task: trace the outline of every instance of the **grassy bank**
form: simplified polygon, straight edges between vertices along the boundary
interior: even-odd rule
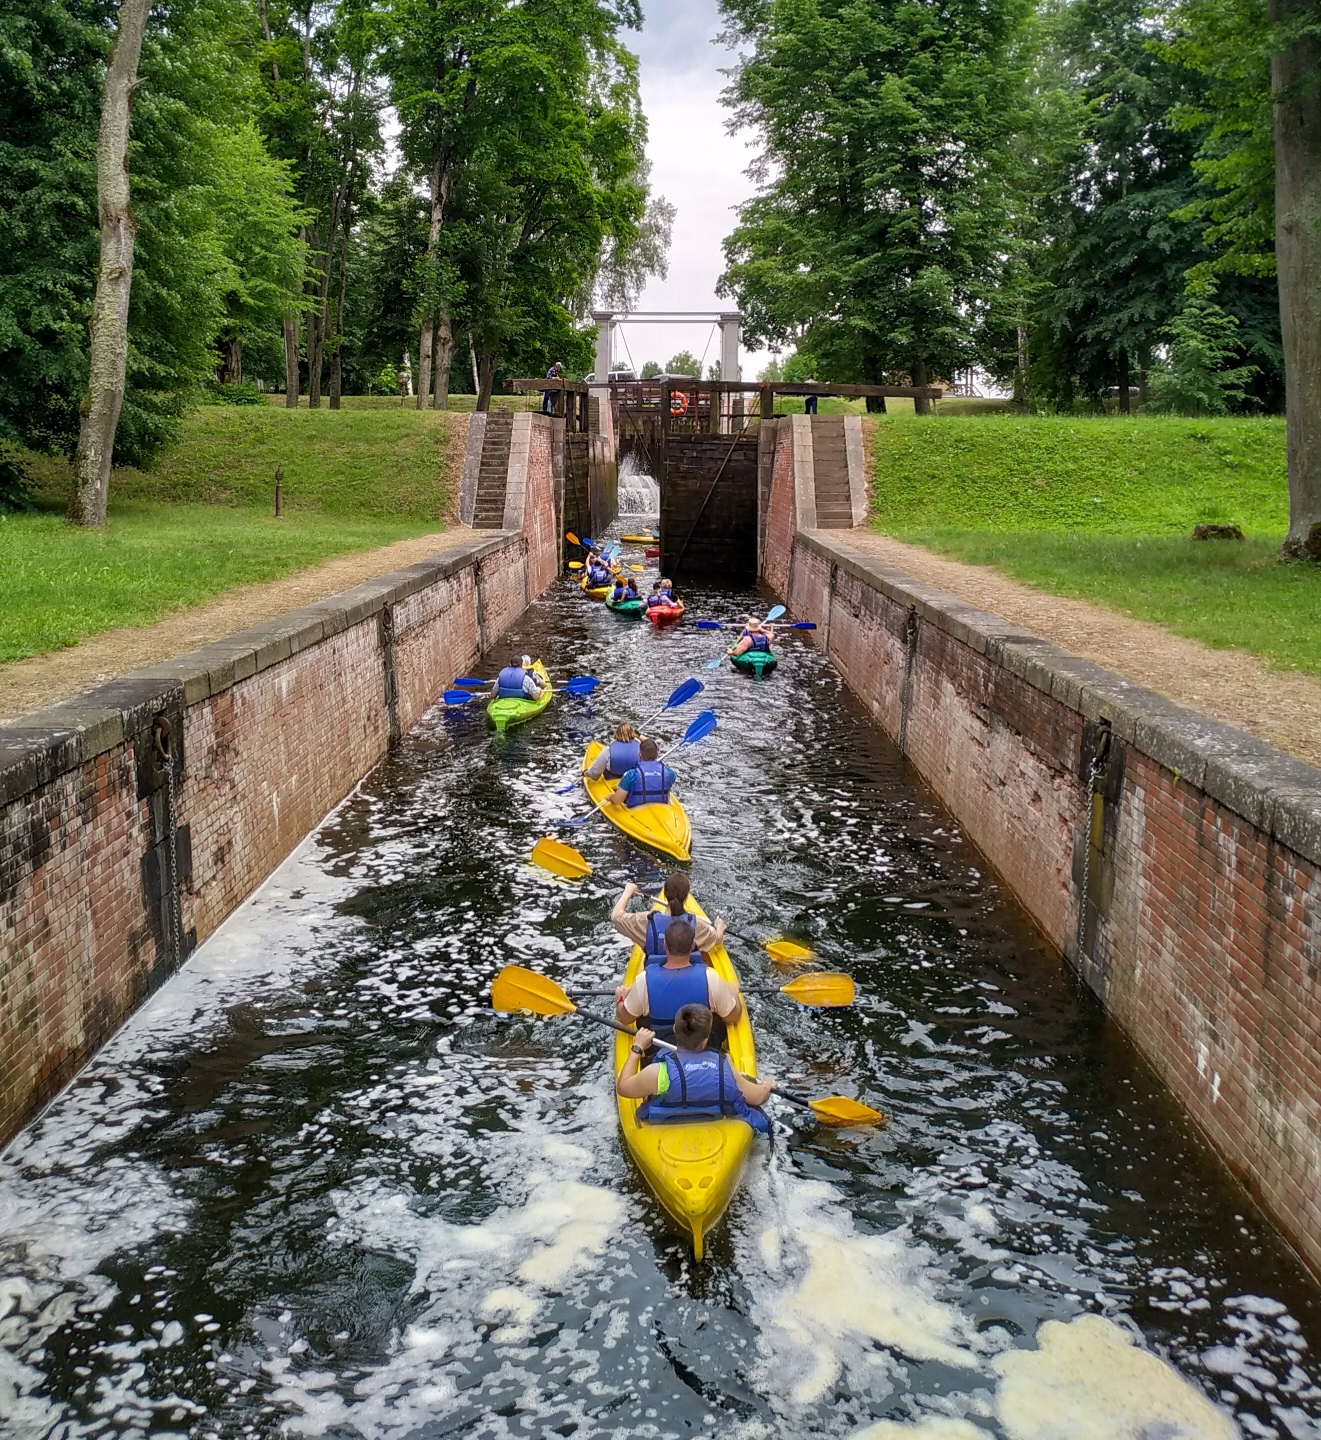
[[[288,411],[272,406],[202,408],[188,415],[181,438],[151,473],[121,468],[112,477],[109,523],[101,534],[79,531],[61,519],[69,472],[61,462],[33,461],[31,476],[39,510],[0,518],[0,663],[58,648],[112,627],[147,624],[239,585],[276,579],[336,556],[371,549],[409,536],[441,529],[458,463],[454,444],[462,437],[448,416],[395,409]],[[272,518],[275,466],[283,468],[283,519]]]
[[[867,427],[875,475],[874,508],[876,528],[959,559],[992,566],[1044,590],[1089,600],[1157,623],[1216,648],[1239,646],[1277,666],[1321,674],[1321,567],[1280,562],[1275,553],[1288,524],[1283,420],[985,417],[883,420]],[[1238,523],[1247,542],[1193,542],[1191,532],[1198,522]]]

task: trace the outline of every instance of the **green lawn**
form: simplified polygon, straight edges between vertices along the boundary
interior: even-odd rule
[[[103,533],[81,531],[61,519],[68,468],[61,462],[34,460],[30,471],[39,510],[0,517],[0,663],[65,646],[112,627],[148,624],[170,612],[196,605],[236,585],[276,579],[327,559],[443,528],[440,517],[449,497],[448,416],[397,408],[286,411],[276,406],[204,407],[188,415],[182,437],[151,473],[117,469],[112,479],[109,522]],[[275,465],[283,466],[283,519],[272,517]]]
[[[1281,419],[1227,419],[1023,417],[985,415],[917,421],[910,417],[880,420],[871,427],[870,444],[875,471],[874,512],[877,529],[972,563],[992,565],[1029,584],[1157,622],[1216,648],[1236,646],[1260,655],[1274,666],[1321,674],[1321,566],[1278,561],[1275,553],[1287,527],[1284,426]],[[1198,521],[1240,524],[1247,542],[1193,542],[1190,532]]]

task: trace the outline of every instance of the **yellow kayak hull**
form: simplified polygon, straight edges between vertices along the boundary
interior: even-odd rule
[[[495,699],[488,703],[487,714],[497,730],[502,732],[511,726],[522,723],[542,713],[550,703],[553,695],[549,678],[542,661],[538,659],[532,664],[532,670],[540,679],[544,687],[542,698],[537,701],[526,699]]]
[[[580,588],[585,596],[591,599],[604,601],[612,587],[612,583],[602,586],[589,586],[587,575],[584,571],[580,581]],[[619,573],[619,566],[611,566],[612,577]]]
[[[625,535],[621,537],[621,542],[649,545],[653,545],[657,543],[659,536],[635,534],[633,535]]]
[[[672,793],[667,804],[648,804],[631,808],[626,805],[606,804],[604,799],[617,788],[617,781],[604,779],[592,780],[586,772],[603,747],[601,743],[593,741],[588,746],[583,763],[583,781],[589,796],[607,818],[631,839],[682,861],[691,860],[691,824],[685,810]]]
[[[630,1155],[660,1203],[692,1239],[695,1260],[703,1260],[706,1235],[721,1219],[738,1188],[755,1135],[747,1122],[733,1118],[647,1125],[636,1117],[642,1102],[616,1096],[621,1132]],[[746,1010],[738,1022],[728,1030],[728,1054],[735,1069],[748,1076],[756,1075],[756,1057],[753,1033]],[[706,957],[721,978],[736,984],[739,980],[725,948],[717,945]],[[617,1076],[627,1061],[632,1039],[617,1033],[614,1039],[614,1069]],[[640,947],[635,946],[624,979],[630,984],[641,971],[645,958]],[[691,896],[686,907],[691,914],[705,914]]]

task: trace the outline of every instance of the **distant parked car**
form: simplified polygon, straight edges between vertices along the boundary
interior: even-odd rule
[[[631,383],[636,382],[638,378],[635,372],[631,370],[611,370],[608,380],[613,383]],[[596,375],[593,371],[585,377],[585,383],[592,384],[597,383]]]

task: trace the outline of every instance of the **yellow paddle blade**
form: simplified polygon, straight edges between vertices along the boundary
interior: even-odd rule
[[[553,874],[568,879],[579,879],[591,874],[591,866],[579,851],[552,837],[546,837],[537,841],[530,854],[530,861]]]
[[[773,962],[787,964],[800,964],[815,958],[814,953],[809,949],[790,940],[775,940],[767,943],[765,947]]]
[[[829,1096],[822,1099],[809,1101],[810,1107],[819,1120],[826,1124],[839,1127],[863,1124],[888,1124],[888,1118],[885,1114],[862,1103],[842,1096]]]
[[[506,966],[497,976],[491,985],[491,1002],[493,1010],[500,1013],[529,1013],[548,1016],[572,1014],[578,1009],[559,985],[546,977],[520,966]]]
[[[567,567],[571,570],[582,570],[584,567],[583,562],[577,561],[569,561]]]
[[[780,988],[780,993],[804,1005],[829,1008],[848,1006],[854,1001],[855,987],[852,978],[844,974],[821,972],[814,972],[803,975]]]
[[[639,564],[630,564],[627,568],[631,571],[637,573],[644,573],[646,567]]]

